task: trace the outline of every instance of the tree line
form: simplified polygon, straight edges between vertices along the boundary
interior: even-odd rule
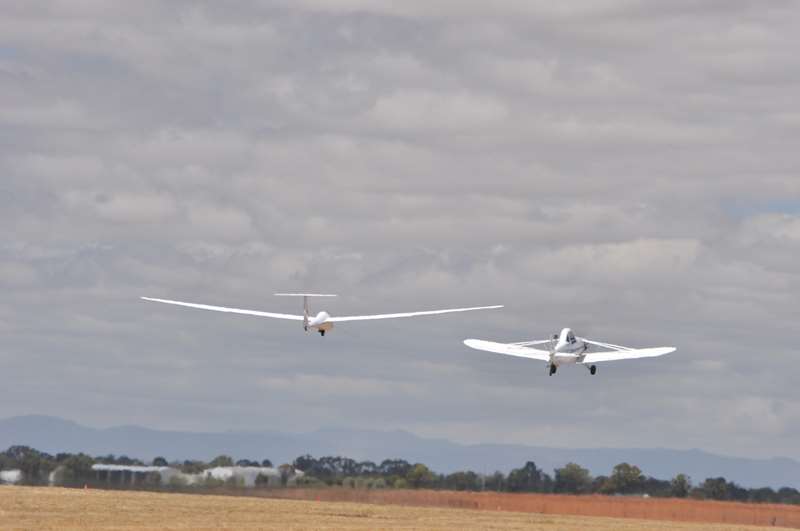
[[[304,455],[277,468],[283,473],[300,469],[305,474],[297,482],[297,486],[316,487],[337,486],[348,488],[436,489],[462,491],[487,491],[517,493],[532,493],[624,495],[703,499],[764,503],[800,504],[800,491],[793,488],[746,488],[722,477],[708,478],[695,485],[687,474],[679,474],[669,480],[646,476],[638,466],[622,463],[615,466],[609,475],[592,476],[589,470],[573,462],[555,469],[550,476],[531,461],[507,473],[480,474],[470,470],[444,474],[437,474],[422,463],[413,463],[400,459],[388,459],[381,462],[359,461],[339,456],[315,457]],[[135,458],[111,455],[92,457],[85,454],[62,453],[51,455],[26,446],[13,446],[0,454],[0,470],[21,470],[23,484],[53,484],[77,486],[96,479],[92,466],[98,464],[167,466],[188,474],[197,473],[218,466],[254,466],[273,467],[269,459],[254,460],[242,459],[236,461],[230,456],[221,455],[207,462],[198,460],[170,461],[160,456],[147,463]],[[256,486],[267,486],[267,482],[257,482]],[[154,477],[151,484],[159,484]]]
[[[485,475],[470,471],[460,471],[449,474],[437,474],[421,463],[412,464],[402,460],[386,460],[379,464],[368,461],[358,462],[344,457],[324,457],[316,459],[308,455],[296,458],[293,465],[324,485],[356,486],[355,480],[365,478],[380,478],[388,488],[422,488],[464,491],[486,491],[528,493],[627,495],[723,500],[765,503],[781,503],[800,504],[800,491],[786,486],[777,490],[768,487],[747,489],[723,478],[708,478],[695,486],[687,474],[678,474],[669,481],[645,476],[638,466],[622,463],[615,466],[610,475],[592,476],[589,470],[573,462],[554,470],[553,476],[538,468],[533,461],[526,462],[524,466],[512,470],[506,475],[501,472]]]

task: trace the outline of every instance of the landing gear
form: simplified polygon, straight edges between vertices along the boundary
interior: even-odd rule
[[[557,370],[557,366],[554,364],[550,364],[549,369],[549,375],[551,376],[555,374]]]
[[[595,375],[597,370],[597,369],[596,365],[591,365],[589,369],[591,375]]]
[[[318,330],[320,334],[320,335],[324,337],[325,335],[325,330],[323,329],[319,329],[321,330]]]

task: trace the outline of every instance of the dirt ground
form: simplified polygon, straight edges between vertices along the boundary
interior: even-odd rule
[[[257,495],[279,498],[314,500],[337,502],[346,501],[362,503],[408,505],[423,507],[437,507],[599,517],[645,519],[665,521],[800,528],[800,506],[789,505],[745,503],[661,498],[646,498],[631,496],[585,496],[517,493],[436,491],[432,490],[402,490],[388,489],[376,490],[333,488],[320,489],[275,489],[258,491]]]
[[[673,530],[752,531],[765,528],[727,524],[698,524],[610,518],[464,509],[278,499],[251,497],[69,489],[50,487],[24,487],[2,486],[0,490],[0,529],[241,529],[325,529],[332,530],[423,529],[456,530],[472,529],[493,530]]]

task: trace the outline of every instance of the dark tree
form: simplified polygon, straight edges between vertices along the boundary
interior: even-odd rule
[[[775,503],[778,497],[776,492],[772,488],[767,487],[763,488],[750,489],[748,499],[748,501],[759,503]]]
[[[417,462],[409,471],[406,475],[406,480],[411,488],[428,488],[432,486],[435,480],[435,476],[426,465]]]
[[[672,486],[670,481],[657,479],[658,478],[648,477],[644,479],[642,486],[642,492],[649,496],[658,497],[671,497],[671,490]]]
[[[230,456],[224,455],[219,455],[212,460],[209,464],[210,467],[230,467],[234,465],[234,461]]]
[[[555,470],[554,492],[561,493],[583,494],[589,492],[592,483],[591,476],[588,470],[574,463],[569,463],[563,467]]]
[[[485,477],[484,482],[484,489],[488,491],[494,491],[498,492],[502,491],[506,489],[506,477],[501,471],[497,471],[490,475]]]
[[[691,491],[692,487],[690,477],[681,473],[676,476],[671,480],[670,491],[670,496],[678,498],[686,498]]]
[[[743,502],[748,501],[749,497],[749,491],[734,482],[728,482],[727,488],[728,492],[728,499],[730,500]]]
[[[602,492],[604,486],[608,482],[609,478],[608,476],[601,475],[593,478],[588,492],[594,493],[598,493]]]
[[[4,468],[16,468],[22,471],[24,482],[28,484],[41,484],[47,482],[49,474],[56,466],[56,462],[54,457],[46,453],[34,449],[27,446],[18,445],[10,447],[5,453]]]
[[[199,473],[206,469],[208,466],[205,462],[199,461],[186,460],[180,467],[181,471],[188,474]]]
[[[64,459],[61,465],[63,468],[61,480],[62,484],[67,485],[79,485],[92,478],[93,474],[92,467],[94,463],[94,459],[87,455],[82,454],[72,455]]]
[[[643,492],[645,479],[641,471],[637,466],[626,463],[621,463],[615,466],[609,479],[602,488],[602,492],[610,494],[638,494]]]
[[[786,487],[782,487],[776,494],[778,503],[800,504],[800,493],[797,489]]]
[[[529,461],[521,468],[512,470],[509,474],[507,481],[507,489],[512,492],[541,492],[545,491],[545,478],[546,474],[543,474],[541,470],[537,468],[534,462]]]
[[[293,465],[296,469],[300,470],[308,474],[315,468],[317,464],[317,460],[310,455],[306,454],[295,459]]]
[[[387,459],[380,464],[378,468],[379,473],[384,476],[399,476],[403,477],[408,473],[412,466],[407,461],[398,459],[393,459],[391,460]]]
[[[357,475],[362,476],[374,476],[379,474],[379,470],[378,465],[371,461],[365,461],[359,462],[356,466],[356,471]]]
[[[460,491],[477,491],[482,490],[483,484],[482,478],[472,471],[459,471],[444,477],[442,481],[443,486],[448,489]]]
[[[724,500],[728,499],[728,485],[726,480],[722,476],[717,478],[707,478],[700,487],[703,497],[716,500]]]

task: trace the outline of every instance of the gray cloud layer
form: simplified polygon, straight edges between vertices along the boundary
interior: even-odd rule
[[[0,416],[46,412],[97,425],[132,423],[188,429],[241,428],[258,424],[292,431],[331,426],[398,428],[460,440],[576,445],[696,447],[747,455],[797,455],[800,397],[796,384],[797,256],[800,246],[798,8],[793,2],[657,2],[601,0],[561,8],[550,2],[316,2],[61,2],[38,2],[6,2],[0,9],[0,328],[0,359],[7,399],[0,402]],[[332,313],[371,313],[464,304],[506,303],[504,312],[339,327],[328,338],[306,337],[291,324],[146,305],[135,298],[150,295],[287,312],[297,309],[271,293],[301,288],[345,294],[325,307]],[[603,366],[594,378],[578,368],[548,379],[541,365],[470,351],[459,343],[465,336],[512,341],[541,337],[567,325],[601,340],[636,345],[676,344],[679,353],[664,359]]]

